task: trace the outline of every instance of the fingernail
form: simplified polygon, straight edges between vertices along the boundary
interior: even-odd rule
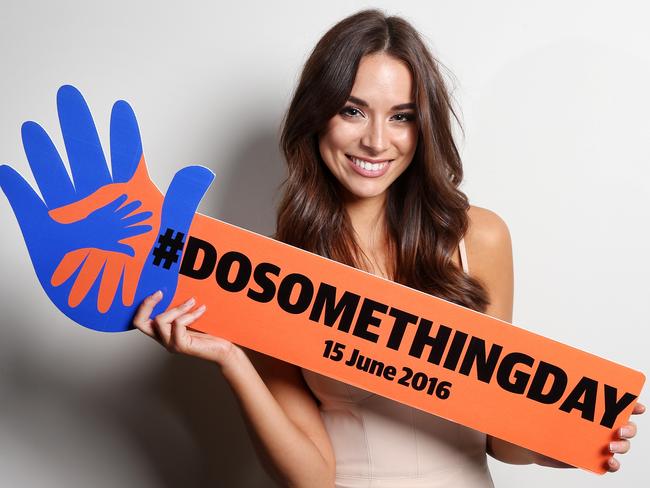
[[[186,301],[184,305],[186,306],[190,306],[194,305],[195,301],[195,298],[193,297]]]
[[[206,309],[206,305],[201,305],[201,306],[197,308],[196,312],[200,314],[204,312]]]
[[[614,441],[615,442],[610,442],[609,447],[610,452],[614,453],[615,452],[617,447],[618,447],[618,443]]]
[[[162,298],[162,292],[163,291],[159,290],[157,291],[150,296],[153,298],[158,299]]]
[[[631,434],[631,432],[629,428],[627,427],[621,427],[619,431],[620,438],[621,437],[629,437]]]

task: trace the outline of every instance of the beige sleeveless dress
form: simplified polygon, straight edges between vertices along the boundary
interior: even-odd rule
[[[481,488],[494,487],[486,462],[486,435],[479,432],[380,396],[307,370],[302,369],[303,377],[320,402],[321,415],[335,451],[336,463],[336,488]],[[464,241],[460,240],[459,247],[462,265],[465,272],[469,272]]]

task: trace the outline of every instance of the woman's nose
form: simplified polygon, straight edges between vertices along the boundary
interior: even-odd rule
[[[375,120],[368,125],[366,130],[361,139],[361,145],[370,151],[375,154],[379,154],[383,152],[387,149],[387,137],[385,129],[382,122],[378,120]]]

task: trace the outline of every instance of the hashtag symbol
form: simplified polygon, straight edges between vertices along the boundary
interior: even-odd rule
[[[159,245],[153,249],[153,257],[154,255],[153,265],[160,266],[162,261],[162,264],[165,269],[170,269],[172,264],[178,261],[179,257],[179,252],[183,249],[184,243],[184,233],[177,231],[174,237],[174,232],[171,228],[167,228],[166,232],[160,235],[158,239]]]

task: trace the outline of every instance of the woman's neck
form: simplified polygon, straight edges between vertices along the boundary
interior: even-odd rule
[[[369,198],[357,198],[346,201],[346,210],[348,214],[353,228],[357,236],[358,243],[365,252],[373,253],[379,250],[385,250],[386,244],[385,219],[385,206],[386,200],[385,195]]]

